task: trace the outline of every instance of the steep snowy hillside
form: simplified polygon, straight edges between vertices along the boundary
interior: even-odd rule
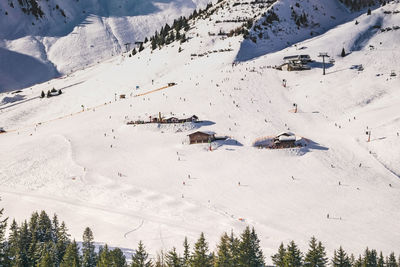
[[[210,0],[186,0],[152,1],[145,0],[127,1],[123,0],[109,1],[94,0],[90,1],[64,1],[60,0],[42,1],[31,0],[27,1],[6,0],[0,2],[0,92],[24,87],[75,71],[124,52],[127,48],[126,44],[130,43],[130,47],[134,46],[136,41],[143,41],[145,37],[152,34],[164,24],[182,15],[186,15],[194,9],[205,6]],[[15,62],[20,63],[17,67]]]
[[[400,2],[394,2],[375,8],[369,16],[364,9],[355,17],[334,1],[298,1],[301,8],[317,6],[319,11],[308,15],[320,18],[319,35],[307,39],[310,28],[304,27],[296,34],[289,31],[296,22],[287,17],[288,33],[282,33],[283,40],[293,45],[280,50],[280,33],[272,33],[280,25],[274,23],[261,31],[270,37],[271,51],[267,46],[268,39],[256,41],[261,47],[249,45],[257,31],[254,27],[263,21],[263,15],[274,6],[274,11],[280,18],[284,18],[282,2],[295,6],[297,1],[283,1],[260,4],[239,4],[224,0],[189,22],[186,42],[176,41],[152,50],[150,42],[143,51],[131,57],[125,54],[57,79],[25,89],[18,93],[1,94],[0,124],[7,132],[0,135],[0,195],[8,216],[23,220],[32,210],[45,209],[50,213],[54,212],[67,221],[73,237],[79,239],[85,226],[91,226],[98,241],[107,242],[114,246],[134,247],[141,239],[152,252],[178,245],[186,235],[192,242],[203,231],[213,247],[223,231],[239,232],[247,225],[255,226],[268,261],[280,243],[295,239],[303,250],[312,234],[325,243],[330,254],[341,245],[349,252],[360,253],[367,246],[381,250],[386,254],[392,250],[398,254],[400,210],[400,159],[399,56]],[[253,144],[289,130],[305,140],[307,147],[286,149],[260,149]],[[310,55],[313,60],[308,71],[280,71],[272,67],[283,63],[283,57],[302,53]],[[158,117],[159,112],[165,117],[186,118],[195,114],[204,122],[198,124],[127,124],[128,122]],[[211,131],[230,138],[208,144],[188,145],[188,135],[198,130]],[[53,89],[64,91],[61,95],[49,98],[39,98],[41,92]],[[319,52],[327,52],[330,56],[324,77]],[[329,8],[338,18],[322,18]],[[347,54],[344,58],[340,56],[343,47]],[[248,23],[250,18],[254,18],[255,26]],[[366,135],[367,131],[371,132],[370,143]]]

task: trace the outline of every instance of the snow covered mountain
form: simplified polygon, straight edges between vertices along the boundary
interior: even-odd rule
[[[83,1],[64,1],[60,0],[42,1],[31,0],[27,1],[5,0],[0,2],[0,92],[26,87],[39,82],[43,82],[55,77],[68,74],[74,71],[115,56],[126,50],[128,42],[132,48],[136,41],[141,41],[163,25],[182,15],[186,15],[196,8],[204,7],[210,0],[178,0],[158,1],[140,0],[128,1],[124,0],[106,1],[99,0]]]
[[[93,229],[97,240],[107,242],[114,246],[133,247],[140,239],[154,252],[159,249],[168,249],[182,241],[185,235],[193,242],[202,230],[213,247],[221,233],[232,229],[239,233],[246,225],[255,226],[266,256],[270,256],[282,241],[298,240],[303,249],[312,234],[324,242],[330,252],[342,245],[350,252],[359,253],[367,246],[381,250],[385,253],[398,249],[400,238],[398,230],[400,195],[400,157],[399,76],[400,2],[395,0],[381,7],[373,5],[371,15],[367,15],[367,9],[351,12],[338,1],[234,1],[222,0],[190,21],[185,42],[175,41],[152,50],[150,41],[141,52],[129,57],[129,52],[63,77],[27,88],[18,93],[1,94],[0,125],[8,132],[0,135],[1,150],[0,159],[0,194],[8,216],[23,219],[33,210],[42,209],[56,213],[67,221],[73,235],[79,239],[83,228],[88,225]],[[278,150],[259,149],[253,144],[287,130],[307,139],[308,147]],[[157,116],[160,111],[163,116],[185,118],[195,114],[204,122],[200,124],[171,125],[165,124],[127,125],[130,120],[148,120]],[[307,53],[315,62],[310,63],[311,70],[287,72],[272,68],[283,63],[283,57]],[[229,140],[213,142],[211,152],[208,144],[189,145],[187,135],[197,130],[214,131],[219,136],[228,136]],[[40,93],[53,89],[64,91],[61,96],[39,99]],[[327,64],[327,74],[323,77],[320,52],[327,52],[331,59]],[[347,54],[344,58],[340,56],[343,47]],[[372,133],[368,143],[366,132]],[[299,110],[293,113],[294,102]]]

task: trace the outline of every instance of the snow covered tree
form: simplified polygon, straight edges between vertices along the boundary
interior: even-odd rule
[[[264,257],[262,252],[260,248],[259,242],[260,242],[253,227],[251,231],[248,225],[241,235],[240,249],[239,254],[239,266],[248,267],[259,267],[264,265]]]
[[[79,249],[75,240],[73,242],[69,244],[67,248],[63,258],[60,264],[60,267],[80,267],[81,265],[80,260]]]
[[[208,243],[207,243],[205,238],[204,233],[201,233],[199,238],[197,242],[195,243],[194,248],[194,249],[191,260],[191,266],[194,267],[212,267],[213,265],[213,261],[212,256],[208,251]]]
[[[334,255],[332,261],[332,267],[351,267],[351,260],[341,246],[340,245],[339,249],[334,251]]]
[[[180,257],[176,251],[176,249],[174,246],[166,255],[165,258],[165,262],[168,267],[182,267],[182,261]]]
[[[307,267],[325,267],[328,261],[326,257],[326,255],[325,248],[323,247],[321,242],[317,242],[316,238],[312,237],[309,244],[309,249],[307,253],[306,254],[304,261],[304,266]]]
[[[275,266],[280,267],[284,267],[284,261],[286,253],[286,250],[283,243],[281,243],[279,247],[278,252],[271,257],[273,262]]]
[[[287,246],[286,250],[286,254],[284,258],[284,267],[301,267],[303,264],[303,258],[302,253],[297,246],[294,241],[291,241]]]
[[[93,234],[90,228],[86,227],[83,234],[82,253],[82,266],[85,267],[96,267],[97,257],[93,240],[94,240]]]
[[[139,241],[138,247],[134,255],[132,255],[132,260],[131,267],[148,267],[152,266],[151,262],[152,261],[148,260],[148,256],[149,256],[145,249],[144,245],[143,245],[142,241]]]

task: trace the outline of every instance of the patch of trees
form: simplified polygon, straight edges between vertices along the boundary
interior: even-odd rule
[[[295,8],[291,7],[292,10],[291,15],[292,18],[295,22],[298,27],[305,26],[303,27],[307,27],[308,25],[308,20],[307,15],[304,11],[303,13],[299,15],[294,9]]]
[[[338,0],[342,3],[348,7],[353,11],[358,11],[362,9],[363,8],[370,7],[376,4],[379,4],[384,5],[391,0],[385,1],[387,0]]]
[[[263,15],[265,18],[264,22],[262,24],[265,26],[272,24],[274,21],[278,21],[279,23],[279,16],[275,13],[273,9],[272,8],[270,9]]]
[[[198,239],[192,246],[185,237],[182,245],[183,253],[178,253],[175,247],[166,252],[158,253],[154,259],[150,258],[143,242],[139,241],[138,246],[133,254],[129,265],[121,249],[117,248],[112,249],[106,244],[97,251],[95,247],[93,231],[88,227],[85,228],[82,238],[82,243],[80,247],[75,240],[71,240],[66,224],[59,221],[57,214],[50,218],[45,211],[34,212],[29,219],[19,224],[14,219],[10,224],[8,237],[6,239],[6,232],[8,224],[8,218],[3,218],[3,209],[0,209],[0,266],[23,267],[27,266],[46,267],[171,267],[261,267],[265,266],[265,258],[260,246],[260,241],[254,229],[247,226],[238,237],[233,233],[224,233],[220,238],[215,251],[210,251],[205,235],[201,233]],[[366,248],[362,255],[355,256],[346,252],[341,246],[335,250],[331,259],[328,258],[323,244],[314,237],[309,240],[309,247],[306,253],[302,252],[294,241],[290,241],[286,246],[281,242],[277,252],[270,257],[276,267],[326,267],[330,266],[335,267],[400,267],[400,261],[393,252],[385,257],[374,249]]]
[[[20,6],[22,11],[26,14],[30,15],[30,14],[34,15],[36,19],[42,18],[44,15],[44,13],[39,5],[37,0],[18,0],[18,2]]]

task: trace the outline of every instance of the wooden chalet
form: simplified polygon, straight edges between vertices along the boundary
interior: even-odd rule
[[[165,119],[164,122],[169,123],[178,123],[181,121],[177,118],[175,117],[172,117]]]
[[[207,143],[211,142],[215,140],[215,133],[210,131],[198,131],[188,135],[189,137],[190,144]]]

